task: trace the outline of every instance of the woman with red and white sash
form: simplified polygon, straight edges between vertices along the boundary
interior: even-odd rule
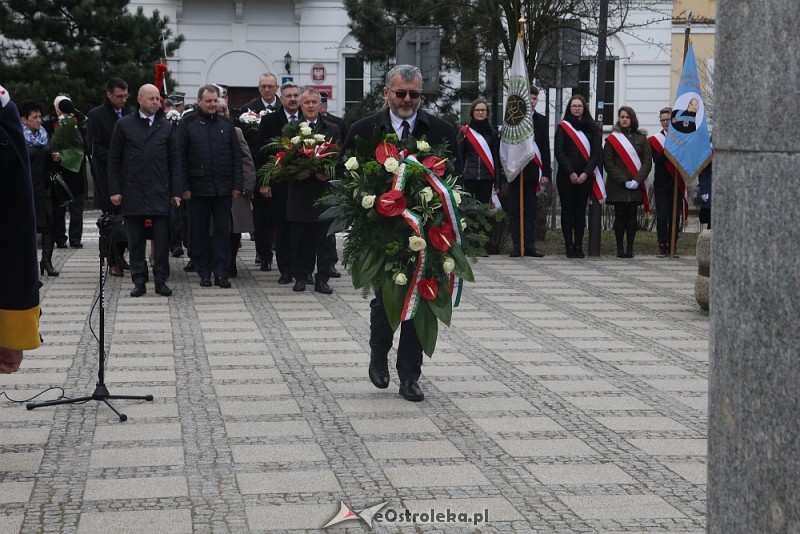
[[[480,98],[472,102],[469,110],[470,122],[460,128],[458,134],[458,144],[464,166],[463,176],[464,180],[464,190],[470,193],[481,202],[486,204],[490,203],[493,189],[501,182],[502,167],[499,155],[499,136],[495,127],[490,124],[488,103],[484,99]]]
[[[582,243],[586,225],[586,208],[589,197],[595,183],[596,172],[602,163],[602,133],[596,126],[588,108],[587,100],[581,95],[573,95],[569,101],[562,121],[556,129],[554,142],[555,146],[555,156],[558,163],[557,185],[561,206],[561,223],[567,258],[584,258]],[[603,186],[601,180],[598,186]]]
[[[651,149],[645,132],[639,129],[639,123],[635,112],[631,107],[623,106],[618,109],[618,121],[606,141],[604,152],[604,165],[606,172],[607,203],[615,207],[614,229],[617,248],[617,258],[633,258],[634,238],[638,227],[637,212],[640,205],[644,204],[648,212],[649,207],[645,182],[652,166]],[[627,241],[623,249],[623,239],[627,233]]]

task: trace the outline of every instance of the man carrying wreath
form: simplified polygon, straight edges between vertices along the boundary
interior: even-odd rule
[[[401,141],[410,135],[417,139],[425,137],[430,145],[447,144],[457,172],[461,172],[463,168],[457,148],[456,130],[451,124],[420,109],[422,94],[422,74],[415,65],[398,65],[388,71],[385,78],[384,98],[389,108],[358,121],[352,125],[340,152],[339,175],[344,176],[344,162],[346,152],[355,148],[357,136],[368,141],[377,132],[383,138],[386,134],[395,133]],[[376,290],[375,297],[370,304],[370,355],[369,378],[377,388],[384,389],[389,387],[388,354],[392,347],[394,333],[387,316],[380,290]],[[408,401],[420,401],[424,399],[424,394],[418,383],[421,371],[423,349],[412,320],[402,321],[396,366],[400,383],[399,393]]]

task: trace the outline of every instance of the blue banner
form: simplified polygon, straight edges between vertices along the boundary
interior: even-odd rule
[[[665,153],[667,157],[683,175],[688,184],[693,183],[704,168],[711,162],[712,151],[705,108],[693,47],[690,43],[674,104],[669,127],[666,132]]]

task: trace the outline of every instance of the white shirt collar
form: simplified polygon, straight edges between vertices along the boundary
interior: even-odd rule
[[[271,107],[273,108],[277,107],[278,98],[276,97],[271,103],[267,102],[262,98],[261,97],[262,104],[266,107],[264,108]]]
[[[409,125],[409,134],[414,130],[417,117],[417,113],[416,112],[410,117],[406,119],[401,118],[397,116],[390,110],[390,117],[394,131],[398,134],[398,136],[402,135],[402,122],[405,120]]]
[[[151,126],[154,123],[155,115],[148,116],[143,113],[140,108],[139,113],[140,118],[148,120]]]
[[[288,112],[285,108],[283,110],[286,116],[287,120],[287,121],[291,122],[292,115],[293,116],[295,116],[297,120],[300,120],[301,116],[299,110],[299,109],[293,114]]]

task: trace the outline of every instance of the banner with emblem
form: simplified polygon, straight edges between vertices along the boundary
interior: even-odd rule
[[[511,182],[515,180],[523,168],[533,159],[535,151],[534,133],[528,81],[524,55],[523,38],[518,36],[509,76],[507,81],[508,91],[505,106],[504,122],[501,133],[500,156],[507,180]]]
[[[690,43],[688,48],[668,130],[666,130],[665,154],[686,179],[690,186],[698,177],[699,173],[711,162],[712,154],[708,124],[693,47]]]

